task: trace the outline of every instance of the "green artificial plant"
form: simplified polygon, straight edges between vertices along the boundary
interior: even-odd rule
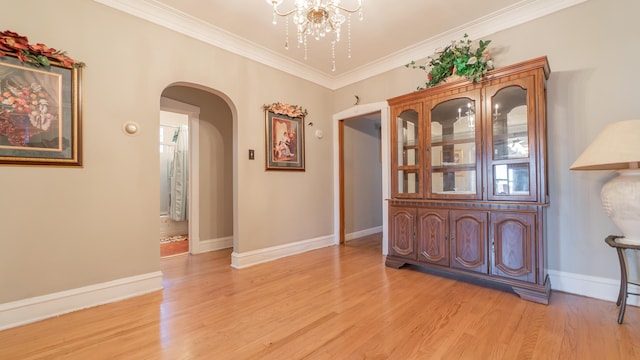
[[[427,81],[423,87],[418,87],[418,90],[431,87],[439,84],[452,75],[456,75],[467,78],[472,82],[479,82],[487,71],[493,69],[493,62],[489,56],[488,46],[492,40],[485,41],[481,40],[476,48],[472,45],[472,41],[466,33],[462,39],[458,41],[453,41],[441,51],[437,51],[433,56],[429,56],[425,65],[416,65],[414,60],[404,66],[408,68],[419,69],[427,71]]]

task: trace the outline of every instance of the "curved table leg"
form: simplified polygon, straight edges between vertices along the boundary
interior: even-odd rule
[[[619,295],[616,304],[620,305],[620,309],[618,319],[618,323],[622,325],[623,319],[625,314],[628,288],[627,271],[626,260],[625,256],[624,249],[620,248],[616,248],[619,259],[621,274],[621,279]]]

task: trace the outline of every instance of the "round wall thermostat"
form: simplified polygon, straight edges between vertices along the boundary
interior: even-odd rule
[[[125,134],[131,136],[137,135],[140,129],[140,126],[136,122],[130,121],[123,124],[122,129]]]
[[[319,139],[321,139],[325,136],[324,135],[322,130],[316,130],[315,133],[315,137]]]

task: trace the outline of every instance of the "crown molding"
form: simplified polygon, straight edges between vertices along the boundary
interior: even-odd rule
[[[402,67],[412,59],[416,60],[423,59],[432,54],[453,40],[462,38],[465,33],[475,40],[525,23],[584,2],[589,0],[525,0],[518,3],[485,16],[450,30],[398,51],[346,73],[335,79],[331,85],[333,90],[337,89],[385,72]]]
[[[473,38],[480,38],[585,2],[589,0],[525,0],[411,46],[398,51],[339,76],[329,76],[303,63],[284,56],[176,9],[165,5],[155,0],[93,0],[104,5],[121,11],[225,50],[325,87],[332,91],[368,78],[404,66],[411,59],[421,59],[433,53],[438,48],[454,39],[461,38],[466,32]]]
[[[304,79],[331,89],[334,79],[301,62],[291,59],[250,41],[183,12],[154,0],[93,0],[96,2],[169,29],[211,45]]]

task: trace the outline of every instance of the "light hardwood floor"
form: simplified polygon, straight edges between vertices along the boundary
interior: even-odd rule
[[[431,274],[415,269],[394,270],[384,266],[379,241],[368,239],[350,241],[344,246],[325,248],[240,270],[230,268],[230,250],[191,256],[179,256],[161,260],[161,267],[165,277],[163,291],[85,310],[0,332],[0,359],[354,359],[640,359],[640,309],[628,306],[624,324],[617,325],[617,306],[613,303],[553,291],[549,306],[524,301],[512,293]]]

